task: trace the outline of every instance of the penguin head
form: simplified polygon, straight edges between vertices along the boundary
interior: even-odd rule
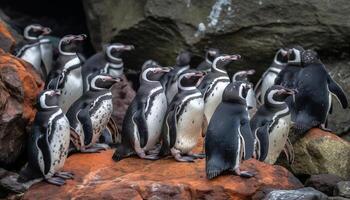
[[[51,29],[47,27],[44,27],[38,24],[31,24],[33,25],[28,25],[24,30],[24,38],[28,40],[36,40],[45,35],[47,35],[51,33]]]
[[[317,52],[309,49],[303,52],[302,53],[301,58],[302,66],[304,66],[304,67],[310,64],[319,63],[321,63],[320,58]]]
[[[272,85],[267,91],[264,98],[265,98],[265,102],[266,102],[270,105],[280,105],[285,103],[286,98],[297,93],[297,91],[292,89],[289,89],[279,85]]]
[[[40,110],[45,110],[53,108],[58,108],[58,98],[61,94],[61,91],[59,90],[54,90],[48,89],[43,91],[38,95],[37,100],[37,109]]]
[[[87,35],[85,34],[81,34],[79,35],[67,35],[62,38],[61,39],[58,46],[60,53],[64,55],[70,55],[75,54],[82,43],[87,37]]]
[[[234,74],[232,78],[232,81],[248,81],[248,76],[254,75],[255,74],[255,70],[253,69],[249,69],[251,70],[245,70],[239,71]]]
[[[105,53],[107,57],[108,60],[114,63],[122,63],[121,54],[125,51],[130,51],[135,49],[133,45],[126,45],[119,43],[111,43],[113,44],[109,44],[103,49],[105,49]]]
[[[205,73],[200,71],[192,70],[186,70],[182,73],[181,73],[178,79],[178,86],[179,90],[191,90],[196,89],[196,88],[200,83],[203,79],[205,75]]]
[[[162,67],[155,61],[150,59],[150,60],[145,61],[141,68],[141,70],[142,72],[149,68],[160,67]]]
[[[228,64],[233,61],[239,60],[242,57],[238,54],[234,54],[236,55],[221,55],[214,59],[211,69],[212,72],[216,72],[227,73],[225,68],[227,64]]]
[[[112,77],[111,75],[107,74],[102,74],[97,72],[93,74],[89,77],[90,90],[92,91],[107,90],[111,88],[115,83],[120,82],[123,80],[119,77]]]
[[[288,50],[288,55],[287,53],[288,59],[288,64],[292,65],[301,66],[301,55],[304,50],[303,47],[296,45],[289,47]]]
[[[206,60],[208,63],[212,63],[216,57],[217,58],[220,54],[220,53],[219,49],[213,48],[209,48],[206,52]]]
[[[274,62],[277,64],[282,65],[286,64],[288,61],[288,50],[290,49],[286,48],[280,48],[276,53],[274,58]]]
[[[246,81],[237,81],[230,83],[225,89],[222,97],[223,97],[222,101],[225,102],[232,102],[246,105],[246,98],[248,94],[248,91],[253,88],[252,84]]]
[[[164,74],[165,74],[170,71],[170,68],[164,67],[162,67],[158,65],[153,65],[155,66],[145,68],[143,72],[142,70],[141,77],[141,82],[156,82],[160,81]]]
[[[189,51],[183,51],[181,52],[180,52],[178,56],[176,58],[176,66],[182,67],[183,66],[188,66],[190,63],[192,55]]]

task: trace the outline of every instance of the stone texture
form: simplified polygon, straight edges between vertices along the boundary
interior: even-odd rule
[[[327,195],[333,195],[333,193],[334,189],[338,182],[342,181],[343,179],[338,176],[331,174],[321,174],[317,175],[313,175],[306,181],[304,185],[308,187],[312,187],[326,194]]]
[[[318,191],[313,188],[307,187],[309,188],[304,188],[296,190],[276,190],[269,193],[264,199],[265,200],[294,200],[298,199],[307,200],[328,200],[328,199],[327,195],[323,194],[322,192]]]
[[[67,171],[71,171],[75,173],[75,179],[67,181],[67,184],[61,187],[54,186],[43,183],[36,184],[26,192],[23,199],[70,199],[74,197],[74,199],[249,199],[258,191],[266,187],[277,189],[293,189],[302,187],[302,184],[289,172],[283,167],[270,165],[254,160],[249,160],[243,164],[242,169],[250,170],[256,172],[256,176],[250,179],[244,179],[237,176],[228,175],[222,176],[210,181],[206,179],[205,170],[205,160],[198,160],[194,163],[184,163],[176,162],[173,158],[154,161],[143,160],[136,158],[131,158],[125,159],[117,163],[112,160],[113,151],[109,150],[98,154],[75,154],[68,158],[64,168]],[[199,144],[197,149],[201,149],[201,144]]]
[[[334,195],[337,196],[345,197],[346,198],[350,198],[350,181],[342,181],[338,183],[337,184],[334,191]]]
[[[334,174],[345,179],[350,179],[350,143],[340,138],[334,134],[320,130],[321,129],[313,128],[301,138],[297,140],[294,144],[295,160],[291,167],[295,175],[296,174],[302,175],[305,174],[311,175],[320,174]]]
[[[133,99],[135,95],[135,91],[133,89],[131,84],[124,75],[123,77],[123,82],[118,84],[114,84],[116,85],[112,87],[113,100],[113,104],[114,108],[112,115],[113,118],[117,124],[119,131],[121,131],[122,127],[123,120],[128,107]]]
[[[39,76],[32,68],[29,64],[7,53],[0,52],[0,166],[6,168],[15,163],[21,154],[25,147],[26,135],[26,130],[34,118],[36,111],[34,106],[36,102],[36,95],[40,92],[44,85]]]

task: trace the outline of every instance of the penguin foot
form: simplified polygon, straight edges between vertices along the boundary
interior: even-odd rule
[[[182,156],[179,154],[175,156],[175,160],[179,162],[194,162],[194,160],[197,159],[191,156]]]
[[[155,148],[148,151],[147,153],[150,154],[154,155],[158,155],[161,149],[162,145],[161,144],[157,144]]]
[[[93,145],[91,146],[95,148],[100,148],[102,150],[106,150],[110,149],[110,146],[107,144],[100,143],[96,143]]]
[[[333,133],[331,132],[333,132],[331,129],[327,128],[325,124],[321,124],[320,126],[319,124],[319,128],[324,131],[329,132]]]
[[[240,171],[240,169],[235,169],[237,170],[234,170],[235,175],[237,175],[243,178],[250,178],[254,176],[254,174],[250,172],[246,171]]]
[[[86,149],[83,150],[83,149],[79,152],[83,153],[100,153],[103,149],[104,151],[104,149],[92,147],[91,147],[87,149]]]
[[[190,153],[188,156],[192,157],[196,159],[202,159],[206,157],[205,153],[200,153],[196,154]]]
[[[65,180],[63,178],[57,177],[50,177],[52,178],[48,178],[44,180],[49,183],[54,185],[61,186],[65,184]]]
[[[157,155],[153,154],[149,155],[146,155],[140,156],[140,158],[150,160],[157,160],[161,158]]]
[[[58,177],[64,179],[74,179],[74,174],[71,172],[66,172],[63,171],[55,173],[55,177]]]

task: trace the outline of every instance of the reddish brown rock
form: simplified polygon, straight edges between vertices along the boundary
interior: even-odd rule
[[[26,129],[33,120],[36,112],[34,107],[37,95],[41,90],[44,85],[39,76],[37,75],[29,64],[7,53],[0,52],[0,163],[3,167],[7,167],[15,162],[24,148],[26,137]]]
[[[285,189],[295,189],[303,186],[292,174],[282,167],[269,165],[255,160],[251,160],[244,163],[242,168],[256,173],[256,176],[250,179],[246,179],[231,175],[227,175],[221,176],[213,180],[207,180],[205,173],[205,160],[198,160],[194,163],[183,163],[177,162],[173,159],[166,159],[155,161],[142,160],[137,158],[131,158],[125,159],[117,163],[112,160],[113,150],[95,154],[75,154],[68,158],[64,168],[75,173],[75,179],[67,181],[67,184],[61,187],[50,185],[46,183],[40,183],[33,186],[24,194],[24,199],[103,199],[214,199],[250,199],[256,193],[264,188]]]
[[[1,47],[4,51],[9,52],[13,49],[16,43],[16,41],[12,34],[8,28],[4,21],[0,20],[0,49]]]
[[[117,124],[119,130],[121,131],[122,125],[123,120],[127,109],[133,99],[135,95],[135,91],[133,89],[131,84],[124,75],[123,78],[123,82],[115,85],[112,89],[113,99],[113,104],[114,108],[113,115],[112,113],[113,118]]]

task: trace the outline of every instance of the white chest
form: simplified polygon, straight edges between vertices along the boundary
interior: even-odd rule
[[[82,84],[83,86],[83,81],[81,73],[81,69],[80,67],[70,71],[67,75],[65,84],[63,89],[62,90],[62,94],[59,99],[59,104],[64,112],[65,113],[67,112],[69,108],[78,98],[82,96],[83,91]]]
[[[93,135],[92,142],[90,143],[94,144],[98,141],[100,136],[101,136],[102,130],[104,130],[106,127],[112,114],[113,110],[113,106],[112,99],[107,99],[100,102],[97,110],[92,113],[91,114],[91,119],[93,130]]]
[[[189,153],[197,144],[198,140],[201,136],[202,130],[202,126],[204,111],[204,102],[203,98],[197,98],[189,101],[185,106],[183,110],[178,119],[176,129],[176,139],[174,147],[182,153]]]
[[[41,57],[40,48],[39,44],[37,45],[35,45],[25,50],[24,54],[20,58],[28,62],[33,65],[34,68],[41,73],[41,67],[40,69],[41,63]]]
[[[212,88],[213,88],[212,90],[205,100],[205,108],[204,112],[207,120],[209,124],[211,118],[217,107],[221,102],[222,100],[222,95],[224,90],[229,83],[230,82],[224,82],[220,81],[210,87],[209,90]]]
[[[274,127],[269,134],[269,147],[268,154],[265,160],[265,162],[272,164],[274,164],[276,161],[278,157],[284,148],[286,142],[288,138],[288,134],[290,129],[291,123],[291,119],[290,114],[279,119],[277,124]]]
[[[261,87],[261,100],[263,104],[264,102],[264,97],[267,90],[273,85],[274,85],[275,79],[277,78],[277,74],[270,72],[269,73],[268,72],[262,82]]]

